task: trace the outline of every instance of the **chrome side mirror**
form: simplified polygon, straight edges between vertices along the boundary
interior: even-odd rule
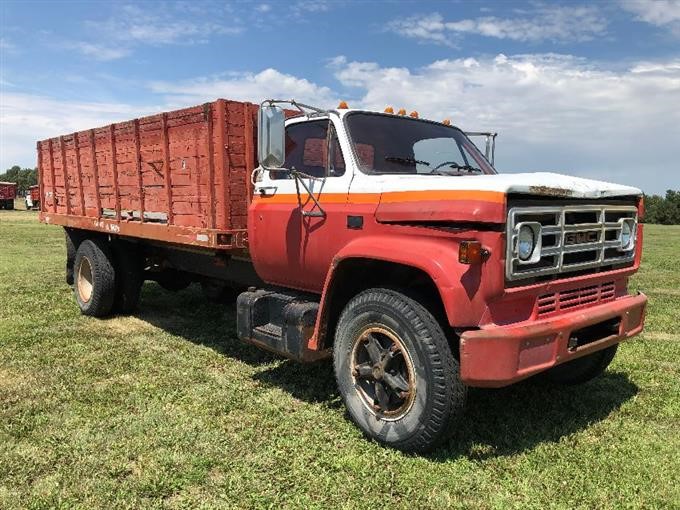
[[[266,169],[277,169],[282,167],[285,162],[285,117],[283,109],[274,105],[265,105],[264,103],[260,105],[258,117],[258,159],[261,166]]]

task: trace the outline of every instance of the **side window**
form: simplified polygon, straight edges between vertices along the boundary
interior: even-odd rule
[[[330,177],[338,177],[344,175],[345,171],[345,164],[341,149],[335,128],[331,125],[330,131],[329,148],[329,155],[328,162],[329,160],[328,175]]]
[[[294,168],[301,172],[315,177],[334,176],[342,176],[345,172],[345,165],[335,131],[327,119],[318,121],[306,122],[292,125],[287,128],[285,141],[286,155],[285,168]],[[283,179],[288,177],[287,172],[271,171],[271,179]]]
[[[285,141],[286,155],[285,168],[291,169],[294,168],[299,171],[317,177],[323,177],[326,171],[324,148],[327,141],[329,121],[325,120],[306,122],[291,125],[286,130],[286,136]]]

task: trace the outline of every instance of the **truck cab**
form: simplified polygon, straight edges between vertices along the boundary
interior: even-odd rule
[[[392,320],[402,319],[403,307],[421,305],[436,322],[461,386],[501,387],[540,373],[548,379],[571,385],[586,381],[604,370],[613,357],[618,343],[642,330],[646,296],[627,294],[628,277],[639,267],[642,238],[640,189],[550,173],[499,174],[465,133],[453,125],[396,114],[342,108],[288,119],[279,163],[255,171],[254,196],[249,211],[249,247],[254,266],[262,279],[275,285],[320,296],[318,316],[313,329],[307,323],[300,353],[333,350],[336,376],[351,416],[369,435],[387,441],[396,421],[405,423],[418,370],[427,365],[426,357],[402,337],[407,325],[387,327],[385,317],[362,318],[352,306],[357,299],[367,313],[393,302]],[[241,337],[267,346],[256,330],[244,330]],[[259,136],[281,137],[281,121],[274,131],[262,128]],[[423,342],[422,333],[413,328],[413,343]],[[400,361],[387,363],[384,357],[396,352]],[[272,161],[271,153],[264,150],[259,161]],[[391,363],[400,368],[390,375]]]

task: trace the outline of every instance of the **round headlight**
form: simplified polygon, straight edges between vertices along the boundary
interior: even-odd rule
[[[523,261],[530,259],[535,247],[535,236],[534,231],[529,225],[525,225],[520,228],[518,239],[518,252],[519,258]]]
[[[632,241],[632,229],[629,221],[623,221],[621,229],[621,249],[625,250],[630,248]]]

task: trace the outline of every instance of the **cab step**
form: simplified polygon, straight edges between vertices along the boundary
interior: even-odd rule
[[[276,290],[250,288],[237,297],[237,332],[239,339],[298,361],[314,361],[329,356],[330,350],[320,351],[308,349],[308,344],[313,334],[319,309],[319,303],[309,294],[281,292]]]

